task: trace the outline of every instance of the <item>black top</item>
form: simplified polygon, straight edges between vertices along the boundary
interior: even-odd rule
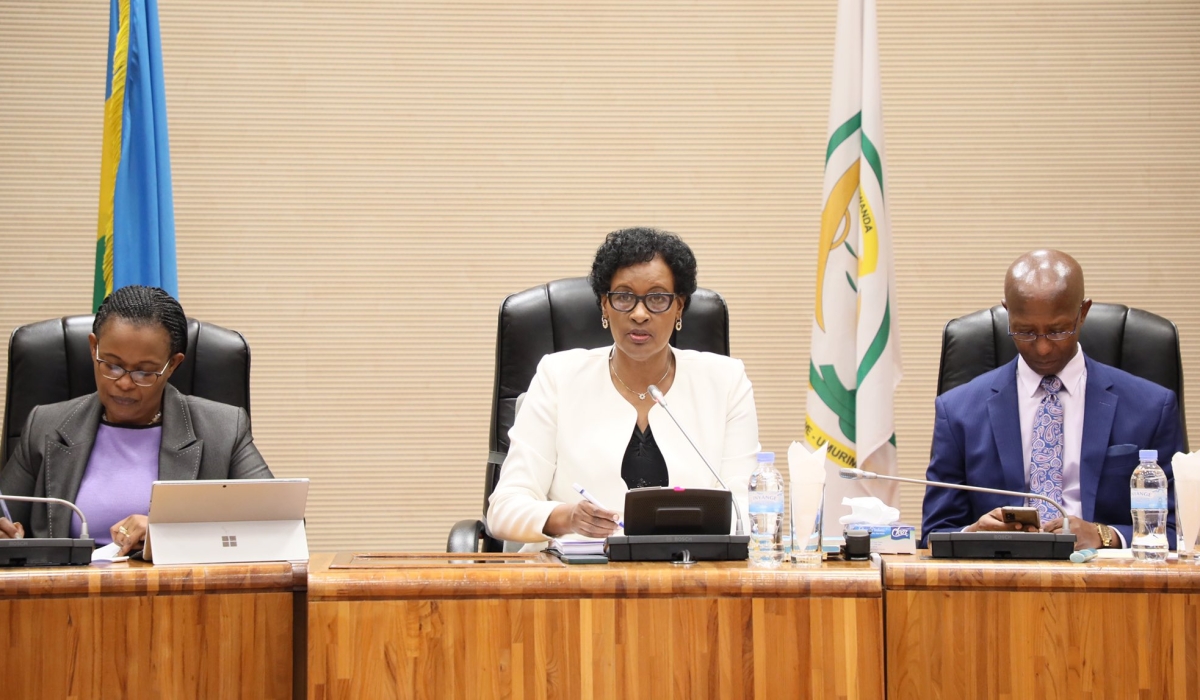
[[[622,477],[629,489],[652,487],[664,487],[669,485],[669,475],[665,460],[655,441],[649,425],[644,433],[636,424],[622,463]]]

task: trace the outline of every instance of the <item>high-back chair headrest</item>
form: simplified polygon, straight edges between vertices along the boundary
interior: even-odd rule
[[[1178,398],[1181,420],[1184,416],[1184,384],[1178,331],[1174,323],[1156,314],[1118,304],[1093,303],[1079,333],[1080,346],[1091,359],[1120,369],[1175,391]],[[1016,358],[1016,344],[1008,335],[1008,313],[1001,304],[954,319],[947,323],[944,329],[937,390],[940,395]],[[1182,427],[1185,446],[1187,439],[1185,419]]]
[[[490,441],[492,451],[508,451],[508,430],[514,423],[516,398],[528,389],[541,359],[547,354],[571,349],[600,347],[613,344],[611,332],[601,326],[601,312],[587,278],[579,277],[554,281],[508,296],[500,306],[497,335],[494,396]],[[683,329],[672,334],[671,344],[675,347],[729,355],[728,312],[724,299],[714,291],[700,288],[695,291],[682,318]]]
[[[63,401],[94,392],[96,388],[88,337],[92,329],[94,315],[79,315],[47,320],[19,327],[10,335],[5,410],[1,453],[6,461],[14,448],[30,412],[35,406]],[[244,337],[239,332],[189,318],[187,348],[184,361],[171,376],[170,383],[183,393],[238,406],[250,411],[250,351]]]

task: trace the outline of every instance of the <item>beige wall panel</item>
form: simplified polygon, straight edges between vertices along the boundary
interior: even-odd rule
[[[496,307],[504,295],[550,279],[584,274],[605,231],[647,223],[678,231],[698,252],[701,284],[722,291],[731,306],[733,346],[755,384],[764,448],[780,451],[801,433],[835,12],[832,1],[643,3],[175,2],[161,4],[182,300],[189,314],[243,331],[252,345],[255,437],[276,474],[313,478],[308,521],[312,548],[439,549],[452,521],[478,514],[491,390]],[[1189,395],[1200,378],[1192,337],[1200,326],[1197,229],[1200,149],[1200,5],[1159,1],[970,3],[924,0],[880,5],[880,31],[889,173],[905,372],[896,407],[900,460],[906,474],[922,474],[928,450],[941,325],[948,319],[995,302],[1006,263],[1027,248],[1053,244],[1083,261],[1092,298],[1140,306],[1176,320],[1184,337]],[[107,30],[107,2],[0,2],[0,328],[87,309],[90,303]],[[919,521],[920,490],[902,492],[905,516]],[[1191,412],[1192,433],[1200,440],[1200,411]]]

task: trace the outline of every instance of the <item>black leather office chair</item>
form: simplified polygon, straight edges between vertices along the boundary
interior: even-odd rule
[[[63,401],[94,392],[96,385],[88,339],[94,316],[80,315],[47,320],[19,327],[10,336],[3,432],[0,443],[5,462],[16,445],[29,413],[35,406]],[[184,361],[171,376],[170,383],[183,393],[241,407],[250,412],[250,350],[243,336],[235,331],[189,318],[187,348]]]
[[[497,336],[494,387],[489,435],[489,457],[486,465],[483,509],[486,513],[489,498],[499,480],[500,470],[509,446],[508,433],[515,419],[517,397],[527,391],[541,359],[547,354],[577,348],[594,348],[612,344],[612,333],[601,326],[601,313],[588,280],[582,277],[555,281],[508,296],[500,306]],[[683,316],[683,329],[672,334],[671,343],[675,347],[729,355],[728,311],[724,300],[717,292],[698,288]],[[451,530],[447,544],[447,552],[502,551],[503,543],[487,535],[483,519],[460,520]]]
[[[1178,398],[1185,449],[1187,445],[1186,422],[1184,418],[1184,384],[1178,332],[1174,323],[1155,314],[1117,304],[1093,303],[1080,332],[1080,343],[1088,357],[1151,381],[1174,391]],[[1016,343],[1008,336],[1008,313],[1001,304],[951,320],[944,329],[937,389],[938,396],[1017,357]]]

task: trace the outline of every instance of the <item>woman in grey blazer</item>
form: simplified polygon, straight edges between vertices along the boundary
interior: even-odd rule
[[[151,483],[156,479],[171,480],[267,478],[273,477],[254,444],[244,409],[182,394],[167,383],[172,373],[185,359],[187,319],[179,303],[162,289],[129,285],[109,294],[97,312],[89,340],[94,363],[97,392],[64,402],[36,407],[30,414],[16,448],[0,475],[0,492],[9,495],[55,497],[74,502],[85,512],[98,544],[118,543],[121,556],[139,547],[146,535]],[[8,502],[11,519],[0,517],[0,537],[78,537],[80,521],[67,506]]]

